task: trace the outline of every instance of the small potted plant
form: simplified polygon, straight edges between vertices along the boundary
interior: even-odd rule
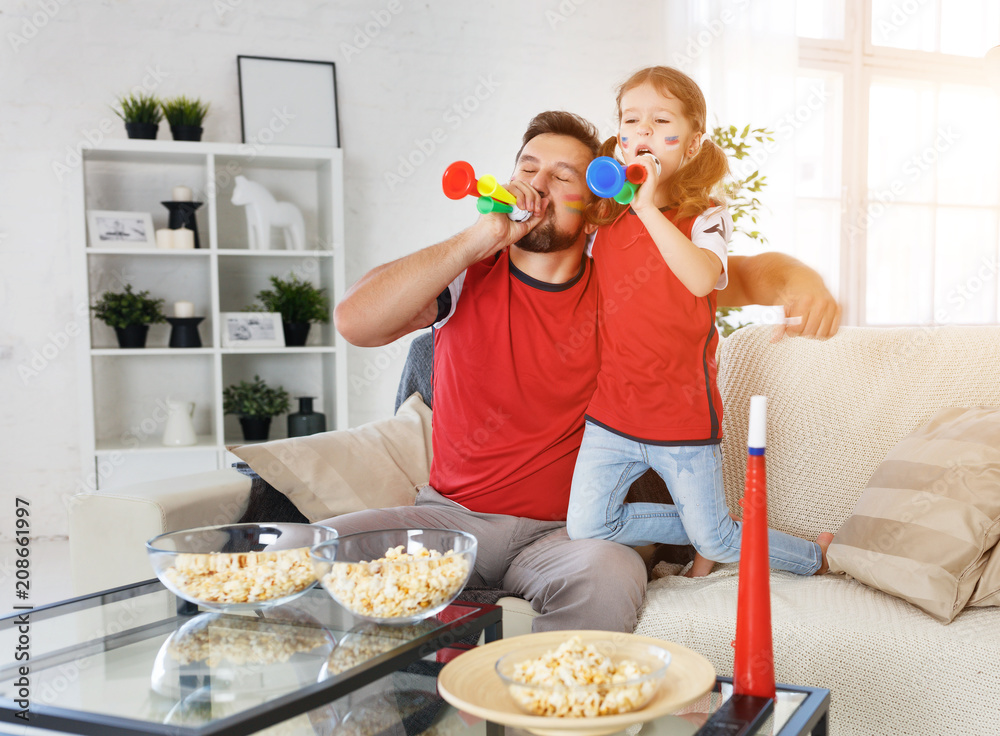
[[[209,104],[202,102],[198,99],[190,99],[183,96],[161,101],[161,109],[169,124],[174,140],[187,141],[200,141],[203,130],[202,123],[208,111]]]
[[[225,388],[223,394],[223,413],[238,415],[245,441],[267,440],[271,421],[274,416],[287,412],[289,408],[289,394],[281,386],[270,388],[259,376],[255,374],[253,382],[243,381]]]
[[[150,299],[148,290],[134,293],[132,284],[125,284],[125,291],[121,293],[105,291],[92,308],[96,317],[115,330],[120,348],[143,348],[145,344],[150,324],[166,322],[162,309],[164,299]]]
[[[312,322],[328,323],[330,319],[328,298],[324,295],[325,289],[318,288],[309,282],[301,280],[293,273],[286,281],[273,275],[270,279],[273,289],[262,290],[256,296],[265,312],[279,312],[282,316],[283,327],[286,346],[301,346],[305,345]],[[262,308],[256,305],[249,309],[258,311]]]
[[[117,115],[124,120],[128,138],[145,139],[155,139],[157,135],[159,122],[163,119],[159,101],[154,95],[141,93],[118,97],[118,108],[112,108]]]

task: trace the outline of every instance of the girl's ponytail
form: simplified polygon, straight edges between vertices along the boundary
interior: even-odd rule
[[[683,219],[697,215],[724,202],[720,184],[729,172],[729,165],[727,155],[714,141],[706,137],[703,142],[699,152],[668,180],[668,201],[678,209],[678,218]]]

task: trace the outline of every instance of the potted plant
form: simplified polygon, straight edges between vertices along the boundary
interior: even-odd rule
[[[223,394],[223,409],[225,414],[238,414],[245,441],[267,440],[272,417],[287,412],[289,408],[289,394],[280,386],[274,388],[270,387],[256,374],[252,382],[243,381],[225,388]]]
[[[125,284],[125,291],[121,293],[105,291],[92,308],[96,317],[115,330],[120,348],[141,348],[145,346],[149,324],[166,322],[162,309],[164,299],[150,299],[148,290],[134,293],[132,284]]]
[[[273,289],[262,290],[256,296],[262,306],[262,311],[281,313],[286,346],[301,346],[305,345],[312,322],[328,323],[330,319],[328,298],[324,295],[325,289],[318,288],[309,282],[301,280],[293,273],[287,281],[275,276],[270,278]],[[261,311],[261,307],[255,305],[251,310]]]
[[[191,141],[200,141],[203,130],[202,123],[208,111],[209,104],[202,102],[198,99],[190,99],[184,96],[180,96],[160,102],[161,109],[169,124],[174,140]]]
[[[758,217],[763,205],[756,195],[760,194],[767,185],[766,176],[761,176],[758,169],[743,178],[733,175],[724,182],[723,189],[726,195],[728,208],[734,224],[734,234],[741,233],[750,240],[755,240],[761,245],[767,244],[767,238],[759,231],[753,228],[758,224]],[[739,161],[749,157],[754,146],[773,140],[773,131],[766,128],[751,129],[749,125],[740,130],[734,125],[714,127],[710,137],[727,155]],[[751,323],[742,323],[741,307],[719,307],[716,316],[716,326],[721,336],[726,337],[736,330]],[[753,225],[747,226],[746,219],[751,221]]]
[[[118,108],[112,108],[116,114],[124,120],[128,137],[139,139],[155,139],[157,135],[159,122],[163,119],[159,101],[155,95],[141,93],[118,97]]]

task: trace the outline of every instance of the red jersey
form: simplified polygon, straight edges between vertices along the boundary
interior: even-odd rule
[[[721,442],[722,401],[716,383],[716,351],[718,336],[715,326],[716,292],[696,298],[670,270],[638,216],[630,209],[609,225],[599,228],[593,247],[595,269],[601,289],[602,309],[600,324],[601,362],[595,394],[587,410],[587,418],[620,435],[651,444],[711,444]],[[678,221],[673,210],[664,214],[690,239],[695,218]]]
[[[598,361],[597,332],[597,288],[592,261],[584,256],[579,273],[567,283],[554,285],[538,281],[517,270],[506,251],[470,267],[454,286],[452,314],[435,330],[433,380],[434,384],[433,455],[429,482],[439,493],[471,510],[548,520],[565,520],[573,472],[584,429],[584,413],[595,388]]]

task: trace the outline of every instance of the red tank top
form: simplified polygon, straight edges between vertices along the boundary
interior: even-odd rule
[[[598,359],[597,334],[597,288],[591,259],[584,258],[577,277],[559,286],[538,281],[515,269],[506,252],[467,268],[460,297],[449,320],[435,332],[433,450],[430,483],[441,494],[473,511],[506,514],[545,520],[565,520],[573,471],[582,438],[585,410],[594,391]]]
[[[601,360],[596,392],[587,410],[587,418],[623,436],[653,444],[712,444],[721,441],[722,402],[716,383],[717,368],[715,358],[718,336],[715,326],[716,292],[696,298],[669,269],[638,216],[630,208],[611,225],[599,227],[593,248],[595,268],[602,295],[600,328]],[[678,221],[674,210],[664,214],[689,238],[695,218]]]

